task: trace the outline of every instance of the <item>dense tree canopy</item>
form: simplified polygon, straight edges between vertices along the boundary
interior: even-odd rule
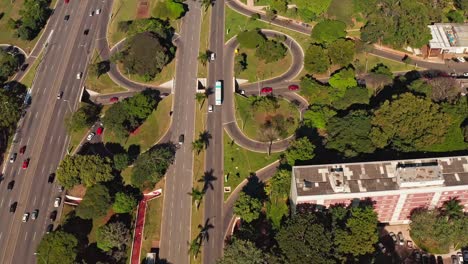
[[[4,82],[11,76],[16,72],[20,64],[19,57],[14,55],[7,52],[2,48],[0,48],[0,83]]]
[[[327,50],[322,47],[323,46],[317,45],[310,45],[305,52],[304,59],[304,67],[308,72],[313,73],[323,73],[327,71],[330,66],[330,60],[327,53]]]
[[[291,166],[295,165],[296,160],[302,161],[309,160],[313,158],[315,156],[314,151],[315,147],[306,136],[305,137],[299,138],[292,141],[285,153],[285,157],[287,161]]]
[[[326,142],[326,148],[334,149],[337,150],[347,157],[352,157],[362,153],[371,153],[376,150],[369,136],[372,127],[371,124],[371,119],[365,111],[354,111],[343,117],[332,117],[329,121],[326,128],[328,134]]]
[[[126,47],[116,58],[123,63],[124,71],[132,74],[136,74],[143,77],[148,80],[155,78],[157,74],[159,74],[165,65],[167,65],[174,57],[175,53],[175,49],[171,41],[166,40],[157,34],[150,32],[145,32],[143,33],[139,33],[131,37]]]
[[[366,88],[360,87],[353,87],[346,89],[346,90],[343,96],[343,97],[336,99],[332,104],[333,107],[340,110],[346,109],[352,105],[356,104],[360,104],[367,105],[369,102],[369,98],[368,91]]]
[[[347,66],[353,62],[355,50],[355,46],[353,41],[351,40],[339,39],[330,44],[328,47],[328,52],[331,62],[334,64],[342,66]]]
[[[346,90],[348,88],[357,86],[357,82],[355,78],[355,74],[354,69],[350,68],[345,68],[341,69],[335,73],[330,77],[329,82],[330,86],[331,86],[336,89],[337,94],[335,95],[338,97],[343,97]]]
[[[98,228],[96,235],[97,247],[105,251],[110,251],[114,248],[121,250],[125,248],[130,241],[130,230],[126,227],[124,223],[120,222],[114,222],[112,223],[108,223]]]
[[[393,147],[401,151],[409,151],[420,150],[426,147],[442,141],[452,121],[449,116],[441,112],[439,106],[426,99],[415,96],[409,93],[405,93],[395,100],[384,102],[374,113],[372,120],[373,126],[371,135],[372,141],[377,147],[382,148],[389,144]]]
[[[331,0],[312,1],[306,0],[294,0],[290,2],[297,5],[298,11],[297,11],[299,15],[302,19],[303,20],[307,22],[314,20],[319,16],[320,16],[327,11],[328,7],[330,6]]]
[[[76,155],[72,156],[66,156],[61,162],[56,172],[59,183],[67,188],[71,188],[75,185],[79,184],[83,184],[87,187],[93,186],[95,184],[101,182],[106,182],[111,180],[115,177],[112,174],[112,169],[110,160],[101,157],[96,155]]]
[[[83,129],[89,127],[98,119],[100,111],[99,107],[93,104],[83,103],[77,111],[72,114],[72,116],[67,118],[66,124],[68,131],[72,132],[76,132]]]
[[[239,197],[235,203],[233,208],[234,214],[238,215],[241,219],[247,222],[251,222],[259,217],[261,211],[262,205],[261,201],[258,199],[249,195],[244,192],[241,192],[239,196]]]
[[[266,264],[264,253],[260,250],[256,248],[256,246],[252,242],[238,239],[234,239],[230,244],[226,246],[223,258],[217,261],[217,264]]]
[[[327,86],[319,82],[310,76],[305,76],[307,77],[302,78],[300,84],[301,88],[300,93],[306,97],[311,105],[315,104],[320,105],[330,105],[333,99],[332,97],[335,96],[332,92],[329,86]]]
[[[127,213],[131,212],[136,208],[137,202],[136,198],[133,195],[122,192],[117,192],[115,195],[115,199],[114,203],[112,207],[113,207],[114,212],[119,213]]]
[[[243,31],[238,34],[237,37],[237,41],[238,41],[241,48],[245,48],[250,49],[256,48],[263,44],[267,39],[266,38],[258,29],[254,29],[254,30]]]
[[[107,211],[111,204],[111,199],[108,188],[103,185],[98,184],[88,188],[85,195],[80,203],[76,208],[76,215],[84,219],[91,219],[100,217],[106,215]]]
[[[25,96],[25,92],[19,90],[15,88],[8,90],[0,87],[0,130],[4,131],[6,130],[13,129],[16,125],[21,116],[23,108],[23,104]]]
[[[285,57],[287,52],[287,48],[280,42],[273,40],[267,40],[256,49],[256,55],[259,59],[263,60],[267,63],[269,63],[277,61]]]
[[[132,185],[133,185],[141,189],[150,188],[162,178],[170,164],[173,162],[175,153],[173,148],[164,145],[162,146],[157,146],[142,154],[138,157],[134,164],[132,172]]]
[[[49,8],[50,0],[26,0],[23,5],[20,11],[21,18],[17,22],[18,27],[17,30],[17,35],[22,39],[26,40],[30,40],[34,39],[45,25],[49,16],[51,12]]]
[[[324,129],[325,129],[329,119],[334,116],[335,116],[337,112],[331,108],[327,106],[317,105],[311,105],[308,110],[306,110],[303,116],[303,120],[304,124],[305,125],[311,128]]]
[[[55,231],[44,235],[41,241],[38,246],[37,251],[37,262],[43,264],[49,263],[50,264],[74,264],[77,254],[78,241],[76,237],[72,234],[61,231]]]
[[[242,71],[246,70],[248,66],[247,59],[247,55],[246,53],[242,53],[235,56],[234,69],[234,71],[236,76],[240,74]]]
[[[159,1],[157,2],[153,12],[154,16],[163,19],[167,19],[173,21],[183,16],[187,9],[187,6],[179,1],[175,0],[166,0],[164,1]]]
[[[323,20],[315,25],[312,31],[312,38],[317,42],[323,44],[328,45],[332,43],[341,38],[346,38],[346,23],[336,20]]]

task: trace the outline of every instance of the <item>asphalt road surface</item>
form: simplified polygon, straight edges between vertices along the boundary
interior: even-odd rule
[[[76,108],[81,94],[86,71],[87,63],[91,55],[93,38],[95,38],[97,25],[104,16],[108,15],[111,2],[91,1],[71,1],[68,5],[60,1],[54,13],[50,19],[44,34],[49,41],[35,78],[31,94],[32,102],[25,117],[21,120],[18,129],[17,143],[12,145],[12,153],[18,153],[21,146],[26,146],[25,155],[18,155],[16,162],[5,164],[4,179],[0,185],[1,190],[0,215],[0,263],[35,263],[37,259],[34,255],[37,245],[45,232],[46,227],[50,224],[49,215],[53,208],[53,200],[62,194],[57,191],[56,185],[47,183],[49,174],[55,171],[60,161],[66,153],[69,140],[64,125],[64,117]],[[39,210],[38,219],[22,223],[23,213],[27,212],[31,213],[35,208]],[[10,204],[18,202],[15,213],[9,213]],[[101,8],[101,15],[89,16],[89,12]],[[7,184],[11,181],[15,181],[13,190],[6,192]],[[28,169],[22,169],[23,159],[29,159],[29,165]],[[62,99],[57,99],[57,94],[63,90],[63,95]],[[90,34],[86,36],[83,33],[85,29],[90,29]],[[76,79],[79,72],[83,73],[82,79]],[[64,21],[64,15],[70,15],[70,20]],[[46,33],[54,31],[51,35]]]
[[[182,264],[189,262],[188,249],[188,244],[190,240],[191,208],[192,204],[191,197],[187,194],[191,192],[193,175],[193,153],[191,144],[194,140],[195,118],[195,94],[197,86],[197,71],[201,24],[201,14],[200,3],[195,1],[187,1],[188,11],[182,19],[181,32],[178,42],[178,49],[176,57],[176,69],[175,84],[173,114],[173,120],[171,128],[172,136],[171,141],[177,144],[179,140],[179,135],[184,135],[184,141],[176,152],[175,161],[166,174],[165,192],[160,250],[160,258],[172,263]]]

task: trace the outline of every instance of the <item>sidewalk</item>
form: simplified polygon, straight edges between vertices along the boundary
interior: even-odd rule
[[[418,61],[434,63],[445,64],[445,61],[442,59],[434,57],[423,58],[423,57],[418,56],[405,52],[393,49],[389,47],[383,46],[376,44],[373,45],[375,49],[380,50],[397,55],[401,56],[401,58],[402,58],[407,55],[408,56],[413,60]]]

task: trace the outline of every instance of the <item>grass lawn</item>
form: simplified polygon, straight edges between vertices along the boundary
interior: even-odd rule
[[[131,185],[131,175],[133,167],[128,167],[122,171],[121,172],[122,179],[124,184],[127,185]]]
[[[143,77],[135,74],[128,74],[124,68],[122,63],[117,64],[118,67],[120,72],[127,78],[136,82],[157,86],[169,81],[174,78],[175,74],[175,69],[176,59],[174,58],[171,62],[164,67],[160,73],[156,75],[154,79],[150,81],[146,81]]]
[[[352,21],[354,9],[353,0],[332,0],[327,12],[327,17],[331,19],[335,19],[341,21],[345,23],[349,26],[353,26],[353,21]]]
[[[145,255],[150,252],[152,243],[154,241],[160,241],[161,226],[161,222],[163,209],[164,191],[163,190],[163,194],[159,197],[151,200],[147,202],[147,207],[143,234],[141,251],[141,255],[144,259]],[[164,188],[165,182],[164,177],[161,181],[156,184],[156,188]]]
[[[193,187],[202,190],[204,183],[198,180],[202,180],[205,170],[205,151],[203,150],[198,154],[194,151],[193,177]],[[199,230],[198,226],[204,224],[204,204],[202,199],[198,209],[196,207],[194,203],[192,206],[191,237],[191,240],[195,239],[199,234]],[[207,108],[208,102],[205,100],[201,109],[200,110],[200,105],[196,102],[195,132],[195,138],[198,138],[198,135],[206,129],[206,118]],[[192,256],[190,260],[192,264],[202,263],[202,254],[201,251],[196,259]]]
[[[108,130],[104,132],[105,136],[104,137],[104,142],[113,142],[120,143],[123,147],[127,149],[130,145],[139,145],[142,153],[154,145],[165,133],[169,127],[170,123],[170,118],[169,114],[171,110],[172,106],[172,95],[169,95],[162,100],[158,105],[156,109],[150,115],[142,125],[138,128],[138,132],[132,135],[120,142],[113,135],[112,131]]]
[[[244,133],[250,138],[255,140],[262,141],[262,137],[260,133],[261,125],[265,123],[265,121],[269,119],[273,116],[263,110],[253,111],[250,104],[249,100],[242,96],[236,94],[235,98],[236,112],[236,119],[239,126]],[[283,115],[287,119],[292,117],[294,121],[293,125],[289,125],[287,130],[289,135],[293,135],[299,123],[300,114],[298,110],[294,105],[289,102],[285,100],[279,99],[280,107],[272,114],[279,115]]]
[[[125,38],[125,33],[118,31],[118,23],[122,21],[127,21],[136,19],[137,8],[137,4],[138,0],[115,0],[113,4],[112,14],[111,19],[108,26],[108,40],[110,47],[114,46],[118,42],[124,38]]]
[[[28,41],[23,40],[13,37],[14,31],[10,29],[7,25],[9,18],[15,19],[15,20],[20,18],[19,11],[23,6],[24,0],[0,0],[0,12],[3,13],[3,17],[0,20],[0,43],[5,44],[9,44],[17,46],[23,49],[25,52],[30,53],[32,49],[33,49],[41,34],[40,32],[34,40]],[[53,8],[57,0],[51,0],[50,8]]]
[[[29,88],[31,88],[33,82],[38,68],[42,59],[43,59],[43,54],[41,51],[41,53],[39,56],[29,68],[28,72],[25,74],[21,80],[21,83],[28,87]]]
[[[200,45],[199,52],[202,53],[208,50],[209,48],[210,25],[211,10],[210,6],[207,11],[202,13],[201,31],[200,38]],[[198,61],[198,75],[197,77],[201,78],[205,78],[207,77],[208,63],[204,65]]]
[[[310,36],[308,35],[297,32],[273,25],[267,23],[259,20],[252,21],[249,17],[242,15],[233,10],[226,6],[225,13],[225,24],[226,32],[225,39],[226,41],[230,39],[242,31],[247,30],[259,28],[266,29],[270,29],[278,31],[288,35],[298,42],[304,50],[306,49],[311,42]]]
[[[224,134],[224,174],[227,175],[227,181],[223,182],[225,187],[231,187],[232,192],[244,179],[247,179],[250,175],[252,173],[274,162],[279,159],[281,153],[273,153],[269,156],[265,153],[260,153],[247,150],[235,144],[226,132]],[[230,193],[224,193],[224,201],[229,197]]]
[[[376,56],[372,54],[368,54],[366,59],[366,55],[363,53],[358,53],[360,54],[356,54],[355,59],[357,59],[362,62],[361,63],[365,64],[367,59],[367,72],[368,72],[379,63],[382,63],[389,67],[393,72],[404,71],[408,71],[416,69],[418,70],[422,70],[423,68],[418,67],[414,67],[414,65],[406,65],[405,63],[387,59],[382,57]]]
[[[87,72],[89,73],[87,76],[85,84],[86,88],[93,91],[101,94],[121,92],[123,91],[127,91],[128,90],[124,88],[113,82],[110,78],[108,74],[104,74],[98,77],[91,72]],[[101,59],[97,51],[95,51],[92,58],[91,63],[97,63],[101,61]]]
[[[247,69],[241,72],[237,78],[246,79],[250,82],[255,82],[259,80],[264,80],[272,78],[280,75],[288,70],[292,63],[292,56],[290,52],[287,52],[285,57],[277,62],[267,63],[263,60],[259,59],[255,54],[255,49],[239,49],[239,54],[244,53],[247,55]]]

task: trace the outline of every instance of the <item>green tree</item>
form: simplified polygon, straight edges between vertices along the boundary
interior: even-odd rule
[[[334,64],[342,66],[347,66],[353,62],[355,50],[355,46],[354,41],[351,40],[339,39],[329,44],[328,48],[328,52],[331,62]]]
[[[187,8],[185,4],[175,0],[166,0],[164,1],[160,1],[156,2],[156,5],[154,9],[153,15],[158,18],[165,20],[166,19],[172,21],[176,20],[183,16]]]
[[[255,244],[249,241],[245,240],[238,239],[234,239],[230,244],[226,246],[223,258],[217,261],[217,264],[266,264],[264,253],[259,249],[255,245]]]
[[[108,223],[98,228],[96,234],[97,247],[107,252],[111,251],[113,248],[117,248],[119,250],[124,250],[129,243],[131,238],[130,235],[130,231],[123,222],[114,222],[112,223]]]
[[[276,19],[277,15],[277,11],[272,9],[267,9],[265,12],[265,14],[266,20],[270,21],[274,21],[272,20]]]
[[[18,92],[1,88],[0,91],[0,130],[13,130],[21,116],[24,106],[23,104],[25,96],[25,92]]]
[[[84,219],[91,219],[100,217],[106,215],[107,211],[111,204],[111,199],[108,188],[103,185],[97,184],[88,188],[85,195],[83,199],[80,203],[76,208],[76,215]]]
[[[285,57],[286,56],[287,48],[280,42],[279,42],[272,40],[268,40],[264,42],[256,49],[256,51],[255,55],[260,59],[263,60],[267,63],[275,62]]]
[[[289,171],[285,169],[281,169],[277,171],[276,172],[270,180],[266,183],[265,190],[266,194],[269,195],[277,194],[281,196],[288,196],[290,190],[291,176],[291,171]]]
[[[308,72],[313,73],[323,73],[327,71],[329,69],[330,65],[330,60],[327,54],[327,52],[322,46],[318,45],[310,45],[307,49],[305,53],[304,60],[304,67]]]
[[[353,69],[351,68],[343,68],[331,76],[329,80],[329,84],[334,88],[335,88],[337,93],[336,97],[343,97],[347,88],[353,87],[357,86],[357,82],[355,78],[355,73]]]
[[[248,223],[249,223],[256,219],[260,216],[260,213],[262,208],[262,204],[260,200],[256,198],[250,196],[244,192],[241,192],[239,196],[239,197],[235,203],[233,208],[234,214],[238,215],[241,219]]]
[[[378,223],[377,214],[370,205],[365,207],[359,207],[351,208],[350,216],[347,220],[344,229],[339,229],[335,231],[335,243],[337,246],[337,251],[344,256],[352,256],[351,260],[375,252],[375,245],[378,240],[377,225]]]
[[[49,1],[45,0],[25,0],[23,5],[19,12],[21,16],[18,22],[17,34],[21,39],[26,40],[31,40],[35,38],[39,34],[40,30],[44,27],[51,12],[49,8]]]
[[[308,101],[311,105],[315,104],[320,105],[331,105],[334,95],[329,87],[321,83],[316,80],[311,76],[307,75],[301,79],[300,85],[301,87],[300,93],[304,96],[307,97]]]
[[[343,110],[346,109],[352,105],[357,104],[367,105],[369,102],[369,98],[368,91],[366,88],[360,87],[352,87],[347,89],[346,90],[344,96],[335,100],[332,104],[333,107],[339,110]]]
[[[126,127],[128,116],[128,114],[125,109],[123,104],[121,102],[114,104],[107,110],[105,115],[102,120],[106,125],[107,130],[111,131],[117,138],[122,139],[126,138],[129,133],[128,128]]]
[[[133,196],[129,194],[122,192],[117,192],[115,195],[115,200],[112,207],[113,207],[113,211],[117,213],[128,213],[133,211],[136,207],[137,203],[137,199]]]
[[[97,77],[98,78],[102,75],[106,73],[110,70],[110,61],[106,60],[107,61],[102,61],[95,63],[91,64],[89,70],[90,74]]]
[[[173,163],[175,152],[171,147],[166,146],[158,146],[138,156],[137,160],[135,161],[131,176],[133,185],[143,190],[146,188],[152,188],[154,184],[158,182],[164,175],[169,165]]]
[[[299,16],[305,21],[307,22],[315,20],[318,16],[320,16],[326,12],[330,6],[331,0],[312,1],[306,0],[294,0],[290,2],[296,4],[298,11]]]
[[[270,5],[270,8],[277,11],[278,12],[282,13],[286,12],[288,8],[287,9],[288,2],[285,0],[273,0]]]
[[[124,152],[125,153],[118,153],[113,156],[113,165],[116,170],[121,171],[126,168],[127,168],[130,163],[130,161],[128,153]]]
[[[315,156],[314,151],[315,147],[306,136],[301,138],[295,139],[296,140],[292,141],[285,153],[285,157],[287,161],[291,166],[295,165],[295,162],[298,160],[303,161],[312,159]]]
[[[189,243],[189,253],[194,256],[194,258],[195,260],[200,252],[202,244],[202,242],[198,237],[194,239]]]
[[[200,110],[202,107],[204,102],[207,98],[208,97],[206,93],[196,93],[195,96],[196,101],[197,101],[200,106]]]
[[[247,61],[247,54],[243,53],[239,54],[240,55],[235,56],[234,69],[235,75],[238,76],[242,71],[246,70],[248,66]]]
[[[463,212],[464,206],[461,204],[459,199],[455,198],[452,198],[444,202],[442,209],[441,207],[442,214],[446,216],[449,220],[454,219],[465,217]]]
[[[92,186],[97,183],[111,181],[114,177],[112,174],[112,169],[110,160],[106,158],[104,159],[97,155],[76,155],[72,156],[66,156],[61,162],[56,172],[58,182],[66,188],[72,188],[73,186],[81,183],[88,187]]]
[[[466,14],[468,10],[468,0],[455,0],[454,2],[457,8],[461,10]]]
[[[62,231],[55,231],[44,235],[37,248],[37,262],[43,264],[74,264],[76,259],[78,249],[78,242],[77,238],[73,235],[69,233]]]
[[[261,18],[260,14],[256,13],[253,13],[250,18],[253,22],[254,21],[257,20]]]
[[[70,116],[72,117],[67,117],[66,122],[66,126],[69,132],[76,132],[84,129],[94,124],[98,118],[100,112],[100,108],[94,104],[82,103],[82,106],[75,112]]]
[[[199,139],[198,139],[192,142],[192,149],[197,152],[197,155],[203,150],[204,146],[203,142]]]
[[[372,141],[377,147],[382,148],[391,143],[391,146],[401,151],[409,151],[420,150],[436,143],[442,142],[452,121],[448,115],[441,112],[439,106],[426,99],[415,96],[409,93],[405,93],[394,100],[384,102],[374,113],[372,120],[373,127],[371,134]]]
[[[195,204],[198,211],[200,203],[204,196],[205,192],[197,187],[192,187],[192,191],[188,194],[192,197],[192,200]]]
[[[121,53],[120,59],[126,72],[144,77],[149,80],[154,79],[161,71],[174,57],[174,51],[175,49],[172,43],[156,34],[151,32],[145,32],[143,33],[138,33],[130,38],[126,47]]]
[[[341,38],[346,38],[346,23],[336,20],[323,20],[315,25],[312,31],[312,38],[317,42],[323,44],[328,45],[332,43]]]
[[[464,18],[463,14],[459,11],[455,10],[450,10],[446,15],[447,18],[450,22],[455,23],[462,23],[464,22]],[[468,4],[468,1],[466,1],[467,2]]]
[[[346,157],[351,157],[356,156],[361,153],[373,153],[375,150],[375,146],[373,145],[369,135],[371,131],[371,119],[365,111],[354,111],[343,117],[332,117],[329,121],[326,128],[328,134],[325,148],[334,149],[342,153]]]
[[[237,41],[238,41],[241,48],[253,49],[258,47],[263,44],[266,40],[265,36],[257,29],[253,29],[255,30],[244,31],[240,32],[237,36]]]
[[[284,169],[279,169],[274,175],[266,184],[265,188],[265,193],[269,196],[269,200],[266,204],[266,216],[271,222],[273,227],[277,230],[279,230],[281,226],[281,222],[285,216],[287,216],[289,209],[287,205],[288,196],[290,188],[291,180],[291,172]]]
[[[331,108],[327,106],[317,105],[311,105],[308,110],[306,110],[303,116],[303,120],[304,124],[305,125],[311,128],[324,129],[325,129],[329,119],[334,116],[336,115],[336,111]]]
[[[208,63],[210,56],[209,51],[204,51],[206,52],[200,52],[198,58],[198,59],[203,66],[206,66],[207,62]]]
[[[11,76],[16,72],[19,66],[20,62],[18,57],[6,52],[4,49],[0,49],[0,82],[4,82]]]
[[[315,216],[311,214],[297,214],[290,218],[286,223],[279,231],[275,237],[281,251],[287,259],[286,263],[296,264],[305,263],[320,263],[331,264],[335,262],[331,253],[332,246],[331,235],[317,220]]]
[[[389,67],[382,63],[379,63],[371,69],[371,71],[372,73],[384,75],[392,78],[393,76],[393,74]]]

